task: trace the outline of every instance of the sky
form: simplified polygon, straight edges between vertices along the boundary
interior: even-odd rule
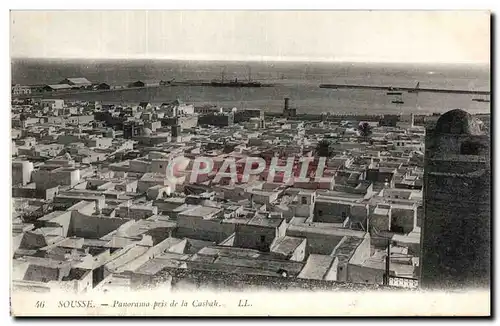
[[[205,60],[238,60],[321,61],[447,63],[469,63],[486,64],[490,62],[490,13],[483,11],[11,11],[11,57],[52,58],[139,58]]]

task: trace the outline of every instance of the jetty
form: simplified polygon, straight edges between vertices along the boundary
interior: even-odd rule
[[[452,89],[432,88],[426,88],[404,87],[399,87],[376,85],[364,85],[342,84],[320,84],[319,86],[320,88],[335,89],[364,89],[381,90],[395,92],[401,91],[414,92],[424,92],[439,93],[462,94],[486,95],[490,95],[491,91],[469,90]]]

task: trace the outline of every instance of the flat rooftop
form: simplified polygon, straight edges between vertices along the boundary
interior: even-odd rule
[[[311,254],[308,258],[304,267],[300,273],[298,277],[301,278],[310,279],[323,280],[326,274],[330,269],[332,265],[335,260],[335,258],[328,255]]]
[[[340,237],[347,236],[360,238],[364,238],[367,232],[332,226],[333,227],[328,227],[325,225],[330,223],[322,223],[326,227],[318,228],[312,222],[312,227],[307,223],[299,224],[295,224],[290,225],[287,230],[287,234],[291,232],[295,233],[292,235],[302,234],[300,235],[311,234],[315,234],[339,236]]]
[[[283,223],[284,219],[280,218],[269,218],[257,216],[253,218],[246,224],[251,225],[266,227],[276,228],[278,227]]]
[[[210,219],[214,215],[222,211],[222,208],[204,206],[196,205],[195,207],[182,211],[179,215],[198,217],[201,217],[205,219]]]
[[[306,239],[304,238],[293,237],[289,236],[285,236],[277,241],[273,247],[271,249],[272,252],[274,252],[282,254],[287,256],[293,253]]]
[[[347,264],[360,244],[361,244],[364,239],[355,237],[346,237],[342,243],[336,249],[333,254],[333,256],[337,257],[339,260],[339,264],[343,263]]]

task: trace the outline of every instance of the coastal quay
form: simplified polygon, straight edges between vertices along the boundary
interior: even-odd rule
[[[275,86],[275,84],[255,82],[248,82],[230,81],[226,82],[214,81],[202,81],[190,80],[188,81],[174,81],[164,82],[152,85],[136,86],[131,87],[125,86],[120,86],[107,89],[99,89],[77,88],[68,90],[46,91],[33,92],[28,94],[12,94],[13,98],[21,99],[30,98],[41,98],[45,97],[49,98],[94,93],[99,93],[120,92],[146,89],[172,87],[183,87],[188,86],[197,87],[214,87],[237,88],[262,88]]]
[[[12,94],[12,98],[18,99],[39,98],[66,98],[67,96],[71,96],[85,94],[113,93],[131,91],[135,91],[143,89],[149,89],[158,88],[171,87],[168,85],[147,85],[149,86],[133,87],[127,87],[95,90],[91,89],[75,89],[64,91],[57,91],[49,92],[51,91],[40,92],[36,92],[28,94]]]
[[[364,85],[342,84],[320,84],[319,86],[320,88],[335,89],[369,89],[374,90],[397,91],[420,92],[442,93],[463,94],[486,95],[490,95],[490,91],[469,90],[447,89],[428,88],[402,87],[383,86],[373,85]]]

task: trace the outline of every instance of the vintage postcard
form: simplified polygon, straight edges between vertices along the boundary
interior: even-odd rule
[[[15,317],[34,316],[490,316],[491,237],[490,12],[479,11],[16,11],[10,12],[11,98],[11,249],[10,253],[11,313]]]

